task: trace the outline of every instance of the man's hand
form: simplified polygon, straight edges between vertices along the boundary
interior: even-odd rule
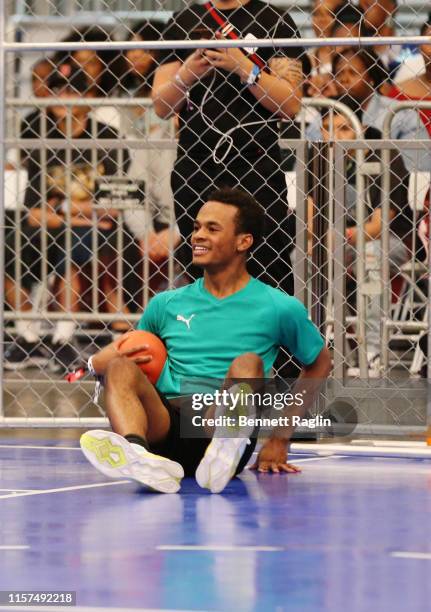
[[[240,49],[236,48],[226,48],[224,49],[219,49],[215,50],[211,49],[205,50],[205,55],[213,66],[224,70],[227,72],[235,73],[243,80],[245,80],[253,68],[253,62],[244,55]]]
[[[160,263],[168,258],[170,250],[171,234],[172,231],[169,227],[158,232],[151,232],[148,236],[148,254],[151,260],[156,263]],[[177,232],[173,232],[172,243],[173,249],[180,243],[180,237]],[[141,241],[140,245],[143,254],[145,250],[145,241]]]
[[[150,362],[152,359],[152,355],[150,354],[142,356],[136,354],[147,350],[151,347],[147,344],[140,345],[132,348],[127,349],[123,349],[122,346],[125,341],[129,336],[129,333],[124,334],[113,343],[114,349],[118,356],[126,357],[138,365],[141,364]]]
[[[204,54],[212,66],[225,70],[227,72],[236,73],[243,81],[247,78],[253,67],[253,62],[238,48],[222,48],[218,49],[205,49]],[[224,40],[224,37],[220,33],[216,33],[216,38],[220,40]]]
[[[262,446],[255,464],[250,468],[263,473],[271,472],[276,473],[282,472],[295,473],[302,471],[299,468],[287,462],[287,443],[281,439],[271,438]]]
[[[92,364],[95,371],[98,375],[104,375],[107,367],[110,361],[115,358],[121,356],[127,357],[133,361],[138,365],[143,363],[147,363],[152,360],[152,356],[149,354],[140,356],[136,355],[137,352],[144,351],[149,349],[149,345],[145,344],[122,351],[121,346],[130,334],[126,333],[121,335],[118,339],[103,348],[92,356]]]
[[[205,55],[204,53],[205,49],[197,49],[188,57],[179,70],[177,74],[186,85],[190,87],[192,85],[198,80],[206,75],[213,70],[213,66]]]

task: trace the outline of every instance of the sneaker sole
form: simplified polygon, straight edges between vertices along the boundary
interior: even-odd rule
[[[133,480],[158,492],[175,493],[180,489],[180,481],[184,474],[183,468],[180,464],[152,454],[148,456],[135,452],[126,439],[113,432],[108,432],[100,430],[93,430],[82,435],[80,439],[81,450],[89,462],[99,471],[106,476],[113,479],[120,479]]]
[[[209,445],[196,471],[195,477],[198,484],[201,488],[207,488],[213,493],[220,493],[227,485],[234,475],[245,448],[250,442],[248,438],[235,439],[233,438],[214,438]]]

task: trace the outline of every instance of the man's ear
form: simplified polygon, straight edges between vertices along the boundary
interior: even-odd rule
[[[239,234],[238,239],[237,248],[238,252],[243,252],[248,251],[251,247],[253,243],[254,240],[252,235],[250,234]]]

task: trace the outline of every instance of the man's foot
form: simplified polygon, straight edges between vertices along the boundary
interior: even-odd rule
[[[136,451],[136,445],[132,445],[123,437],[113,432],[98,430],[93,430],[85,433],[81,436],[80,443],[82,451],[91,464],[108,478],[133,480],[156,491],[167,493],[176,493],[180,488],[180,481],[184,476],[184,471],[181,465],[164,457],[153,454],[143,448]]]
[[[206,451],[195,473],[196,480],[200,487],[210,489],[212,493],[218,493],[222,491],[235,474],[238,465],[243,454],[245,448],[251,441],[247,438],[213,438]]]
[[[47,365],[48,361],[48,355],[41,345],[40,341],[34,342],[27,342],[24,338],[17,336],[14,341],[6,350],[4,356],[4,368],[7,370],[16,371],[31,367],[42,367]]]
[[[58,343],[52,343],[52,356],[49,361],[48,366],[51,372],[68,372],[72,370],[76,367],[83,361],[79,352],[72,343],[66,343],[62,344]]]

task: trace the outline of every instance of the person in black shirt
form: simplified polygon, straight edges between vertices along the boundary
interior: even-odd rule
[[[282,48],[253,48],[253,38],[290,38],[298,36],[297,28],[289,15],[259,0],[218,0],[213,4],[193,5],[174,15],[164,34],[164,40],[234,37],[250,39],[250,47],[213,50],[209,42],[207,49],[173,51],[165,56],[156,72],[153,87],[153,100],[156,113],[164,119],[178,112],[180,122],[178,156],[171,179],[175,199],[176,217],[185,244],[181,246],[183,263],[189,266],[192,252],[187,245],[193,229],[193,220],[210,191],[220,186],[241,187],[255,197],[266,209],[266,241],[256,252],[250,263],[253,275],[266,278],[269,283],[292,294],[293,286],[289,254],[293,238],[289,214],[285,176],[280,168],[281,158],[278,142],[278,123],[280,119],[292,119],[299,110],[302,93],[301,49],[296,47]]]
[[[68,158],[67,150],[58,148],[46,148],[46,159],[42,157],[42,149],[24,149],[22,157],[28,173],[28,181],[24,202],[25,209],[18,230],[21,236],[21,245],[16,244],[16,232],[9,233],[6,243],[6,275],[5,284],[6,300],[10,307],[21,310],[31,310],[29,295],[33,284],[41,280],[44,257],[43,240],[45,235],[47,247],[47,274],[55,273],[58,277],[57,290],[61,307],[65,309],[65,252],[67,216],[66,211],[70,208],[71,224],[71,267],[72,311],[77,310],[79,297],[82,293],[77,285],[79,269],[93,258],[92,240],[94,187],[96,178],[105,175],[121,175],[126,171],[129,161],[127,150],[121,161],[119,151],[99,148],[95,152],[90,148],[73,147]],[[13,370],[46,363],[47,351],[43,351],[36,329],[29,322],[17,319],[16,323],[17,337],[5,354],[5,368]],[[20,132],[23,139],[67,139],[67,108],[60,103],[49,106],[47,112],[32,113],[30,122],[25,118]],[[89,106],[73,106],[70,112],[70,128],[74,139],[100,138],[116,140],[120,137],[115,129],[89,118]],[[75,327],[74,321],[60,321],[54,332],[50,364],[54,371],[67,367],[80,358],[70,341]],[[97,209],[98,260],[107,262],[115,247],[115,211]],[[65,98],[82,96],[88,87],[83,74],[75,72],[68,77],[56,72],[49,78],[49,87],[54,95]],[[18,256],[21,290],[18,301],[15,267]],[[104,287],[106,300],[114,304],[108,288]],[[111,285],[116,281],[111,277]]]

